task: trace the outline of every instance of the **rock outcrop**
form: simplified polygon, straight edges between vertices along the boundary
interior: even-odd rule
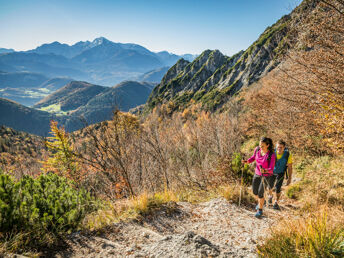
[[[248,86],[257,81],[273,69],[284,60],[284,55],[288,49],[297,46],[297,42],[298,36],[302,30],[303,22],[312,12],[317,5],[317,1],[305,1],[290,14],[284,16],[271,26],[267,28],[253,44],[249,48],[230,57],[224,55],[218,50],[206,50],[191,63],[181,59],[178,63],[169,70],[158,86],[154,89],[149,98],[145,108],[145,114],[159,104],[168,104],[171,111],[183,109],[192,103],[199,102],[206,108],[210,110],[215,110],[229,98],[243,87]]]

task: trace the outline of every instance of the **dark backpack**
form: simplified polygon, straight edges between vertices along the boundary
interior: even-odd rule
[[[288,148],[285,148],[284,153],[283,153],[281,158],[285,155],[283,154],[287,155],[285,157],[287,161],[284,171],[285,175],[286,175],[286,179],[288,179],[288,173],[285,172],[287,172],[288,164],[289,155],[290,155]],[[276,162],[277,160],[277,149],[275,149],[276,157]]]

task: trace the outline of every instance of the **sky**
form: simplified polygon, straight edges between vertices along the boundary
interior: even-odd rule
[[[33,49],[42,44],[57,41],[61,43],[73,44],[80,41],[92,40],[102,36],[114,42],[139,44],[155,52],[165,50],[177,54],[199,54],[207,49],[217,49],[227,55],[232,55],[250,46],[266,28],[288,13],[299,4],[302,0],[0,0],[0,48],[12,48],[18,51]]]

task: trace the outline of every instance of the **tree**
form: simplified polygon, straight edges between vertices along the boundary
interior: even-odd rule
[[[63,127],[58,128],[58,122],[51,120],[51,136],[46,139],[45,143],[46,147],[50,150],[50,155],[47,160],[43,161],[43,170],[45,173],[52,172],[58,174],[58,175],[67,177],[75,182],[79,182],[81,178],[80,171],[78,165],[76,156],[74,152],[69,138]]]

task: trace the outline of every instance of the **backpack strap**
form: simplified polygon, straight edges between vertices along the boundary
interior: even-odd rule
[[[288,149],[284,149],[286,150],[284,151],[284,153],[285,151],[287,162],[289,158],[289,154],[290,154]]]
[[[287,171],[288,167],[288,162],[289,156],[290,154],[288,149],[285,149],[283,155],[285,155],[285,157],[287,161],[286,166],[284,171],[286,175],[287,180],[288,179],[288,175]]]
[[[267,162],[268,160],[268,166],[270,166],[271,159],[273,152],[269,151],[268,157]]]

